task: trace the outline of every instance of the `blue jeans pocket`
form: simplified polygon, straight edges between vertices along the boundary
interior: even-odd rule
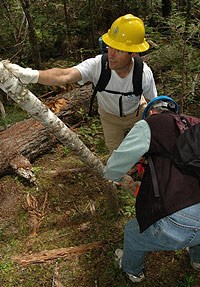
[[[152,234],[155,238],[160,244],[169,247],[166,249],[170,249],[174,250],[177,249],[181,249],[187,246],[195,245],[196,244],[200,244],[200,212],[196,211],[199,209],[199,204],[184,209],[169,216],[160,220],[150,227]]]

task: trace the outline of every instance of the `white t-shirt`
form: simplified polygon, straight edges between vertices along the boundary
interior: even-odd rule
[[[101,71],[101,59],[102,55],[98,55],[94,58],[90,58],[75,66],[80,72],[82,76],[82,81],[79,82],[79,84],[84,84],[90,80],[95,86],[97,84]],[[111,70],[111,77],[107,86],[106,87],[107,90],[117,91],[122,93],[133,92],[132,76],[134,65],[126,78],[119,77],[117,73],[113,70]],[[116,94],[109,93],[105,91],[97,92],[97,98],[99,107],[111,114],[116,115],[120,115],[119,108],[119,99],[120,95]],[[157,96],[157,92],[152,72],[145,62],[144,64],[143,71],[142,85],[143,91],[143,95],[145,98],[150,100]],[[139,98],[134,95],[128,96],[123,96],[122,100],[123,106],[123,115],[127,115],[136,111],[139,105]]]

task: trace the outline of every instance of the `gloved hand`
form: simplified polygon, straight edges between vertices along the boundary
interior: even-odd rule
[[[7,69],[6,69],[4,64],[5,62],[8,63],[8,61],[1,61],[0,64],[0,74],[2,77],[0,85],[0,89],[1,89],[7,94],[8,92],[15,93],[20,91],[18,90],[22,88],[21,87],[18,83],[17,79],[11,80],[13,78],[10,78],[10,74]]]
[[[39,72],[38,70],[34,70],[30,68],[23,68],[20,66],[16,64],[13,64],[8,61],[4,61],[4,66],[15,76],[24,84],[35,83],[39,82],[38,81],[39,76]]]
[[[138,193],[139,188],[141,183],[140,181],[134,181],[132,177],[128,175],[125,175],[120,182],[121,186],[122,187],[129,192],[132,196],[136,197]]]

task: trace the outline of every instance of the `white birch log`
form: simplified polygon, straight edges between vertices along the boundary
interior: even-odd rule
[[[95,156],[84,144],[75,133],[68,128],[50,109],[46,106],[32,93],[12,74],[6,66],[10,62],[5,60],[0,62],[0,88],[10,96],[20,107],[28,112],[31,116],[37,120],[46,128],[64,145],[71,149],[75,154],[79,156],[80,160],[88,166],[95,174],[99,176],[103,179],[103,171],[104,167],[103,164],[98,157]],[[118,207],[117,190],[115,185],[108,181],[104,179],[104,187],[107,192],[108,202],[111,209],[114,214],[118,214]]]
[[[0,88],[5,92],[22,108],[28,112],[31,116],[40,121],[42,125],[46,127],[51,133],[55,135],[58,140],[77,154],[83,163],[84,163],[89,167],[97,174],[103,177],[103,165],[99,158],[94,155],[84,144],[75,133],[68,128],[50,109],[46,106],[32,93],[11,73],[7,67],[7,64],[11,62],[5,60],[0,62]]]

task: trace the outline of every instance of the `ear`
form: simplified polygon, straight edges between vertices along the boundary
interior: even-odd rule
[[[132,58],[136,57],[137,55],[138,57],[138,53],[134,52],[131,53]]]
[[[138,56],[138,53],[134,52],[129,52],[129,53],[131,56],[131,58],[134,58]]]
[[[149,111],[149,115],[155,114],[159,113],[154,109],[152,109]]]
[[[149,115],[152,115],[153,113],[153,111],[151,109],[149,112]]]

